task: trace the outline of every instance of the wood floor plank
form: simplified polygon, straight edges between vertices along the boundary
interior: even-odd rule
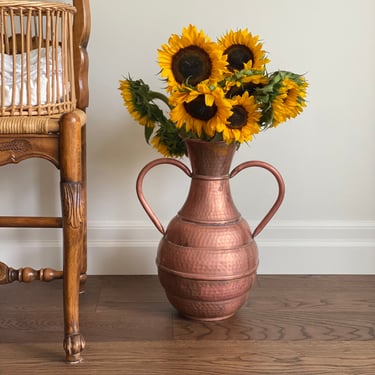
[[[181,341],[173,342],[169,341],[151,342],[140,341],[114,342],[89,344],[82,363],[78,365],[67,365],[61,361],[60,351],[58,347],[45,344],[28,345],[24,344],[9,344],[1,346],[0,374],[60,374],[116,374],[159,375],[237,375],[241,374],[260,375],[272,374],[289,375],[373,375],[375,371],[375,354],[373,342],[340,342],[335,344],[324,342],[286,342],[281,344],[277,342],[241,342],[234,341],[229,345],[222,341]]]
[[[375,275],[257,275],[256,287],[263,289],[266,289],[270,291],[275,290],[284,290],[295,291],[299,289],[308,290],[318,290],[322,291],[327,290],[350,291],[369,290],[367,289],[375,290]]]
[[[0,311],[2,312],[7,310],[11,311],[21,311],[25,310],[39,312],[62,311],[63,302],[62,291],[62,280],[55,280],[47,283],[43,282],[35,281],[31,283],[22,283],[16,282],[0,286]],[[86,284],[85,292],[80,296],[81,302],[80,307],[82,311],[90,310],[95,311],[97,306],[100,295],[102,282],[100,278],[96,277],[89,277]]]
[[[242,340],[289,341],[315,340],[320,341],[348,341],[353,340],[360,341],[375,340],[375,313],[332,313],[306,312],[302,313],[270,311],[254,312],[249,309],[243,309],[235,316],[227,320],[218,322],[200,322],[188,320],[178,317],[174,320],[174,338],[180,340]]]
[[[0,343],[19,342],[56,342],[56,340],[62,343],[63,321],[63,316],[62,311],[41,312],[39,311],[26,311],[28,310],[13,312],[6,311],[2,312],[0,309]]]
[[[248,301],[246,305],[253,311],[267,311],[272,310],[285,311],[338,312],[336,311],[347,312],[353,311],[360,312],[367,312],[372,309],[375,309],[375,290],[367,295],[363,291],[359,296],[358,292],[328,291],[317,293],[310,292],[306,290],[298,293],[294,291],[287,292],[282,294],[274,292],[259,292],[258,290],[250,294]]]
[[[89,276],[85,294],[81,295],[81,329],[87,341],[83,363],[75,366],[65,364],[63,348],[62,290],[60,281],[49,283],[13,284],[0,287],[0,375],[27,374],[93,374],[202,375],[283,374],[300,375],[375,375],[375,275],[338,275],[324,276],[288,275],[260,275],[246,304],[234,317],[220,322],[195,322],[181,317],[168,302],[156,276]]]
[[[164,340],[171,340],[173,337],[171,314],[154,310],[145,311],[137,309],[133,310],[129,309],[120,310],[103,312],[82,316],[81,321],[81,329],[85,336],[87,342],[106,342],[116,340],[126,341],[135,340],[145,340],[149,341]]]

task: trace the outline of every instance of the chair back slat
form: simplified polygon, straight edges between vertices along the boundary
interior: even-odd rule
[[[57,115],[76,109],[76,98],[74,74],[73,25],[76,8],[69,4],[54,2],[20,1],[1,1],[0,6],[0,40],[1,44],[0,53],[0,116],[30,116]]]

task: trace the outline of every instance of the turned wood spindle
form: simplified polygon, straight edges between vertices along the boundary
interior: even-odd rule
[[[55,279],[59,279],[63,277],[63,271],[59,271],[49,268],[43,268],[39,270],[36,270],[30,267],[26,267],[18,269],[14,269],[1,262],[0,263],[0,284],[7,284],[16,281],[28,283],[37,280],[47,282],[51,281]]]

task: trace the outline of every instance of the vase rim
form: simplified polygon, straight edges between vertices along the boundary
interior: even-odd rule
[[[196,143],[211,144],[224,144],[232,147],[237,145],[234,143],[227,144],[224,140],[212,141],[208,141],[200,139],[192,138],[183,138],[184,142],[192,142]]]

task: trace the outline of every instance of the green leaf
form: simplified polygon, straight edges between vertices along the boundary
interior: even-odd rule
[[[153,132],[154,128],[155,127],[150,127],[146,126],[143,128],[145,128],[144,132],[145,138],[147,143],[149,143],[149,141]]]

